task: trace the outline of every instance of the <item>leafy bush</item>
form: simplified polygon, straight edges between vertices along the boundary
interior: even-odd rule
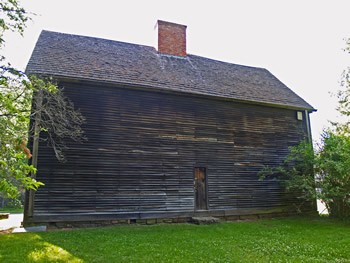
[[[298,202],[294,204],[298,212],[301,212],[301,208],[305,202],[315,201],[317,196],[316,187],[316,182],[314,176],[314,166],[316,161],[314,151],[312,145],[306,141],[302,141],[300,144],[290,148],[290,153],[281,165],[276,167],[266,167],[259,172],[260,179],[262,179],[273,177],[280,181],[281,185],[289,192],[298,198]]]
[[[331,216],[342,218],[350,218],[350,137],[345,135],[326,132],[323,136],[323,141],[322,146],[317,154],[317,167],[318,169],[317,178],[320,183],[320,187],[322,190],[319,194],[319,198],[324,201]]]
[[[346,135],[329,131],[325,131],[322,135],[322,142],[317,146],[314,152],[313,147],[308,141],[303,141],[298,145],[290,148],[290,153],[283,163],[283,164],[277,167],[265,167],[259,174],[261,178],[273,176],[277,177],[285,187],[287,191],[297,194],[299,199],[307,201],[314,201],[318,199],[322,200],[325,204],[329,212],[330,216],[340,218],[350,218],[350,137]]]
[[[10,199],[6,205],[5,209],[6,208],[23,208],[23,206],[22,202],[20,198],[16,198],[18,199]]]

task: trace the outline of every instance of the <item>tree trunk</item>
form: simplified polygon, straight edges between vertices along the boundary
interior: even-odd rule
[[[34,128],[33,145],[32,156],[32,160],[31,164],[36,168],[37,168],[38,156],[39,142],[39,138],[41,129],[40,125],[41,117],[41,109],[43,102],[43,94],[42,90],[39,90],[37,94],[34,94],[35,98],[35,100],[34,98],[35,104],[33,105],[35,114],[34,115],[34,124],[33,122]],[[26,206],[24,212],[24,217],[27,218],[32,216],[33,215],[34,205],[34,199],[35,191],[30,189],[28,190],[27,191],[27,197]],[[35,179],[35,174],[32,172],[30,176]]]

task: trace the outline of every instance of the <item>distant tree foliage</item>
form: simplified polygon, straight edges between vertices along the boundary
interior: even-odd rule
[[[0,123],[0,194],[6,198],[17,198],[21,189],[30,189],[35,190],[44,184],[35,180],[36,166],[34,153],[27,146],[28,141],[38,144],[41,132],[46,133],[45,140],[54,150],[58,160],[64,161],[64,151],[67,147],[66,142],[67,138],[75,140],[82,140],[84,135],[80,125],[85,121],[80,112],[75,110],[73,104],[64,96],[63,91],[56,86],[52,81],[43,79],[33,76],[28,76],[23,72],[11,66],[3,55],[3,48],[5,44],[4,33],[9,32],[23,34],[27,21],[31,19],[30,14],[23,9],[18,0],[0,0]]]
[[[339,104],[338,105],[337,109],[340,114],[344,116],[349,117],[350,117],[350,67],[348,67],[348,68],[344,70],[342,77],[341,83],[342,89],[338,91],[337,96]],[[349,118],[347,119],[349,120],[344,123],[335,122],[331,122],[332,124],[336,129],[339,133],[350,134],[350,122]],[[346,46],[345,50],[349,55],[350,53],[350,37],[346,42]]]
[[[15,0],[0,0],[0,11],[1,15],[0,20],[0,46],[3,47],[5,40],[3,36],[6,31],[16,32],[22,35],[26,27],[26,22],[31,19],[29,15],[24,8],[21,7],[19,1]]]

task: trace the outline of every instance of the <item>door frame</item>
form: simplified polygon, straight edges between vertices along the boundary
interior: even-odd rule
[[[208,167],[204,165],[195,165],[193,168],[193,185],[194,207],[194,211],[204,211],[208,210],[209,206],[208,191]],[[198,169],[199,168],[204,168],[204,172],[205,178],[204,182],[205,184],[205,209],[198,209],[197,207],[196,188],[196,169]]]

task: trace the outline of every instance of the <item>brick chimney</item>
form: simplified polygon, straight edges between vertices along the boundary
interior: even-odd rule
[[[187,26],[173,23],[159,20],[157,21],[158,33],[158,52],[162,54],[170,55],[175,56],[186,57],[187,53],[186,52],[186,30]]]

